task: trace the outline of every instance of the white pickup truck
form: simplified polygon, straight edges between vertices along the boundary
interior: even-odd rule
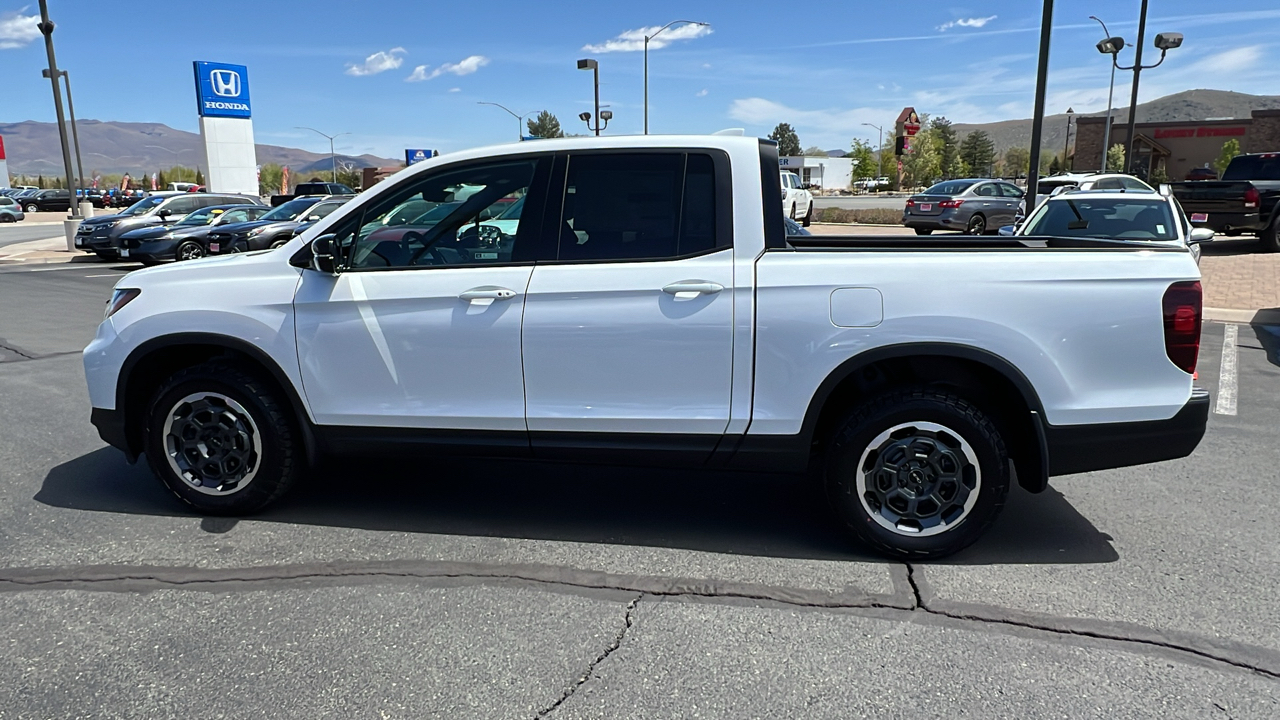
[[[141,454],[172,493],[201,513],[240,514],[259,510],[306,476],[309,464],[328,454],[492,455],[823,474],[832,501],[854,537],[892,556],[938,557],[972,544],[1000,513],[1012,478],[1033,493],[1045,489],[1048,477],[1182,457],[1192,452],[1205,432],[1209,397],[1192,385],[1202,324],[1199,272],[1187,248],[1085,238],[787,237],[778,203],[780,188],[775,144],[725,135],[556,139],[456,153],[413,165],[354,199],[278,250],[212,258],[134,272],[119,280],[95,338],[83,353],[94,422],[103,438],[135,460]],[[519,201],[518,223],[504,229],[483,221]],[[430,211],[404,214],[411,201]],[[457,189],[479,187],[459,203]]]

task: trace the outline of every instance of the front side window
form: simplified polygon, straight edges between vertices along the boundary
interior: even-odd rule
[[[676,258],[714,249],[717,245],[714,164],[710,156],[696,153],[630,154],[572,155],[569,160],[562,206],[557,258],[563,261],[610,261]]]
[[[999,186],[1004,196],[1010,198],[1022,198],[1023,194],[1020,189],[1013,185],[1001,183]]]
[[[993,197],[997,195],[998,191],[995,185],[990,183],[989,183],[978,186],[976,195],[987,197]]]
[[[338,243],[349,248],[349,268],[360,269],[487,265],[519,261],[519,248],[532,248],[533,236],[539,231],[527,215],[512,222],[493,220],[530,192],[538,161],[522,159],[491,163],[453,170],[445,169],[407,183],[403,190],[391,193],[359,214],[357,222],[335,232]]]

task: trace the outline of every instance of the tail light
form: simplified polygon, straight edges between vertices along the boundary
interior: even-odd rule
[[[1194,374],[1196,369],[1200,341],[1202,320],[1202,287],[1199,281],[1174,283],[1166,291],[1163,297],[1164,336],[1167,356],[1178,367],[1189,374]]]
[[[964,201],[959,199],[953,199],[939,202],[937,207],[945,209],[953,209],[958,208],[962,205]]]
[[[1244,198],[1244,206],[1247,208],[1257,208],[1260,200],[1260,195],[1257,189],[1251,186],[1245,191]]]
[[[910,208],[915,206],[915,204],[916,204],[914,199],[909,198],[906,202],[906,207]]]

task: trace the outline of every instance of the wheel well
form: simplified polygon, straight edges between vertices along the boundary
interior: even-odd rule
[[[818,450],[849,410],[866,399],[900,387],[920,385],[945,388],[972,402],[990,416],[1000,430],[1016,467],[1019,484],[1034,493],[1043,490],[1047,483],[1047,459],[1041,432],[1037,430],[1039,406],[1035,398],[1029,399],[1005,372],[979,360],[943,355],[914,355],[874,360],[853,368],[831,388],[816,415],[810,436]]]
[[[216,358],[231,360],[258,371],[263,379],[271,383],[289,402],[303,431],[304,440],[309,458],[314,450],[313,438],[300,400],[290,384],[281,378],[281,371],[250,352],[214,342],[180,342],[144,350],[137,359],[127,361],[117,389],[117,407],[123,409],[126,435],[130,453],[135,456],[141,452],[144,445],[142,437],[148,405],[161,385],[176,372]]]

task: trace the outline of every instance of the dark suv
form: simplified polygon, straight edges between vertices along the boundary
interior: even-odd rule
[[[63,189],[46,189],[20,199],[24,210],[29,213],[41,211],[66,211],[70,209],[70,191]]]
[[[75,236],[75,246],[79,249],[97,254],[100,258],[110,260],[129,257],[130,248],[122,247],[121,238],[128,231],[150,226],[175,224],[196,210],[217,205],[261,205],[257,198],[242,195],[176,192],[163,192],[149,195],[119,214],[92,218],[82,222]]]

